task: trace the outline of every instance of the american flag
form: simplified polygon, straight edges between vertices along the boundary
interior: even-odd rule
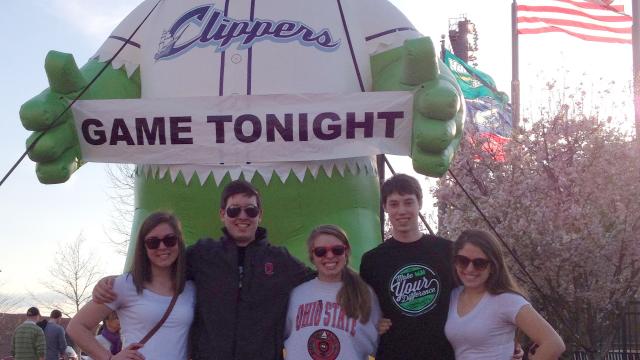
[[[517,4],[517,11],[518,35],[560,32],[588,41],[631,44],[632,34],[632,17],[624,13],[624,5],[614,5],[612,0],[590,0],[586,1],[574,0],[530,0],[525,4]]]

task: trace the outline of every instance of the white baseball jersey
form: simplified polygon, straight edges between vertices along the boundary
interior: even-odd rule
[[[420,36],[405,16],[386,0],[222,0],[214,3],[204,0],[161,0],[156,9],[114,62],[116,68],[124,65],[129,73],[140,67],[143,98],[159,98],[197,96],[218,96],[264,94],[340,93],[351,93],[371,90],[370,56],[402,45],[404,40]],[[127,39],[159,0],[144,0],[113,32],[94,56],[101,61],[107,61]],[[275,172],[287,174],[293,169],[297,174],[315,166],[308,163],[245,165],[242,170]],[[355,162],[362,166],[371,167],[370,159],[359,159]],[[220,175],[232,168],[221,165],[220,169],[209,169]],[[320,164],[328,169],[341,159]]]

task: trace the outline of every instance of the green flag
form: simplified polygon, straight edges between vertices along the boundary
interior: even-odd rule
[[[487,74],[469,65],[461,59],[449,51],[445,49],[444,57],[444,61],[456,78],[458,83],[461,88],[464,95],[465,99],[475,99],[481,97],[490,97],[500,102],[504,103],[508,103],[508,96],[504,93],[497,90],[494,80]]]

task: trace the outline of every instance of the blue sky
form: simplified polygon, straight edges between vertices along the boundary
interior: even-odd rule
[[[0,282],[5,282],[5,286],[0,290],[21,293],[29,290],[37,293],[41,287],[37,281],[46,278],[46,272],[57,249],[65,243],[74,240],[81,232],[89,239],[88,243],[104,264],[104,270],[112,272],[122,267],[123,262],[107,243],[103,229],[110,229],[110,205],[107,195],[109,185],[102,165],[92,164],[79,170],[67,184],[47,186],[38,183],[34,173],[35,165],[26,158],[0,189],[0,217],[5,228],[0,255]],[[44,70],[44,58],[50,49],[73,53],[79,64],[84,64],[111,29],[127,11],[135,6],[135,1],[110,1],[116,10],[104,9],[104,2],[94,1],[59,1],[27,0],[7,3],[0,15],[0,27],[7,38],[0,61],[0,77],[4,86],[0,98],[0,132],[3,136],[0,158],[0,171],[4,175],[24,150],[24,142],[29,133],[21,127],[18,115],[20,105],[48,86]],[[104,15],[91,17],[83,12],[92,9]],[[78,10],[70,11],[75,6]]]
[[[107,242],[105,231],[109,231],[113,208],[107,195],[110,187],[103,165],[89,164],[80,169],[68,183],[48,187],[37,182],[34,172],[34,164],[26,158],[0,190],[0,216],[3,226],[0,256],[0,283],[5,283],[0,292],[24,293],[28,290],[39,292],[41,288],[38,281],[46,278],[46,271],[56,250],[82,233],[89,239],[88,243],[102,263],[106,274],[121,270],[124,261]],[[72,53],[79,65],[84,64],[122,17],[137,4],[137,0],[22,0],[5,2],[0,15],[0,29],[4,39],[0,59],[0,78],[3,88],[0,94],[0,172],[3,176],[24,150],[24,142],[29,133],[22,128],[18,116],[19,106],[47,86],[43,65],[46,52],[51,49]],[[564,35],[546,35],[521,38],[521,74],[524,105],[539,102],[539,91],[547,78],[566,78],[569,83],[578,81],[599,84],[614,80],[621,85],[631,80],[631,46],[594,44],[572,39]],[[510,47],[510,0],[453,0],[448,2],[419,0],[393,0],[395,4],[404,11],[423,34],[437,38],[447,31],[448,19],[464,14],[477,24],[480,36],[479,68],[495,77],[500,89],[508,93],[511,74]],[[397,167],[406,171],[410,159],[393,159]],[[621,111],[630,117],[632,108],[628,106]],[[568,72],[558,69],[561,65],[572,69]],[[630,8],[630,0],[619,2],[624,4]]]

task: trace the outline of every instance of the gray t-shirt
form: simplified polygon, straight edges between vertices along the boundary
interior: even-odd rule
[[[455,352],[455,360],[508,360],[512,358],[514,350],[514,341],[516,329],[515,320],[517,313],[525,306],[529,304],[527,300],[515,293],[505,293],[498,295],[485,294],[478,304],[468,313],[461,317],[457,310],[458,300],[463,287],[461,286],[452,291],[447,321],[445,327],[445,333]]]
[[[106,305],[117,312],[121,325],[121,333],[123,337],[123,349],[130,344],[140,341],[157,323],[162,317],[173,297],[158,294],[146,289],[138,296],[132,278],[128,273],[116,277],[113,288],[117,295],[117,300]],[[177,360],[186,360],[188,351],[187,347],[189,330],[194,317],[195,295],[195,288],[189,280],[185,286],[184,290],[180,295],[171,313],[163,325],[149,341],[139,350],[147,359],[158,360],[166,359]]]

